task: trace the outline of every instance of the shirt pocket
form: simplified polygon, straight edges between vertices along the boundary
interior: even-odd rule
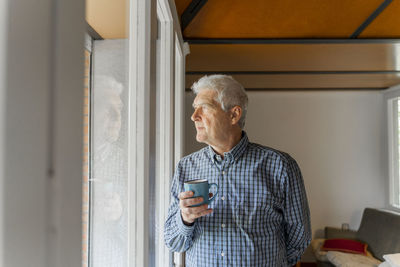
[[[248,199],[239,202],[235,205],[233,213],[234,214],[233,218],[237,226],[247,232],[251,232],[255,227],[256,225],[261,223],[264,221],[265,211],[265,204],[261,201],[256,201]]]
[[[241,201],[235,206],[233,214],[234,214],[233,218],[236,224],[241,230],[249,234],[260,235],[264,235],[280,225],[282,218],[281,212],[274,203],[272,199],[267,198],[261,201],[260,200],[248,199]]]

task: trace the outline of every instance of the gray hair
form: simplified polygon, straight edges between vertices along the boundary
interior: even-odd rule
[[[242,85],[230,76],[226,75],[216,74],[217,75],[204,76],[194,83],[191,88],[193,92],[197,95],[201,90],[215,90],[218,94],[215,100],[221,104],[221,108],[226,112],[235,106],[240,106],[242,109],[242,115],[238,123],[239,127],[243,130],[245,123],[245,119],[247,111],[248,101],[248,97]]]

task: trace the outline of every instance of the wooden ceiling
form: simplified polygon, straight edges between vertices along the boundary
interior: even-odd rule
[[[383,89],[400,84],[400,0],[336,0],[332,1],[308,0],[169,0],[173,5],[174,1],[181,23],[184,40],[189,42],[191,51],[186,60],[186,84],[189,88],[193,81],[205,74],[224,73],[230,74],[240,81],[249,89]],[[127,0],[86,0],[87,6],[86,18],[89,24],[105,39],[126,38],[127,20]]]
[[[102,38],[107,39],[118,39],[127,37],[127,9],[128,5],[127,0],[86,0],[86,21]]]
[[[372,21],[358,36],[358,38],[400,38],[400,0],[338,0],[332,1],[310,0],[245,0],[174,0],[180,18],[185,13],[191,13],[192,18],[183,31],[184,39],[204,38],[209,39],[239,38],[252,39],[256,38],[267,39],[320,39],[324,38],[331,39],[348,39],[381,5],[385,4]],[[86,20],[104,39],[126,38],[127,6],[127,0],[86,0]],[[192,2],[198,5],[194,12],[188,7]]]
[[[366,19],[379,7],[383,4],[384,6],[379,14],[362,32],[358,38],[400,38],[400,1],[366,0],[338,0],[332,1],[310,0],[231,0],[194,0],[200,7],[197,11],[183,32],[185,38],[189,39],[196,38],[247,38],[280,39],[295,38],[349,38]],[[190,9],[195,10],[195,5],[190,6],[191,0],[175,0],[178,13],[181,17],[185,13],[193,13]]]
[[[325,90],[330,89],[341,90],[358,89],[384,89],[400,84],[400,41],[400,1],[396,0],[339,0],[331,1],[309,0],[282,0],[278,1],[266,0],[175,0],[178,13],[181,17],[184,38],[190,43],[191,52],[187,58],[186,88],[190,88],[191,84],[203,75],[215,73],[223,73],[231,75],[239,81],[249,90],[281,90],[294,89],[298,90],[311,89]]]
[[[280,90],[293,89],[384,89],[400,84],[400,44],[391,43],[387,44],[382,43],[372,44],[365,44],[191,44],[191,53],[187,56],[186,72],[186,88],[190,88],[194,81],[205,75],[215,73],[223,73],[231,75],[240,82],[249,90],[276,89]]]

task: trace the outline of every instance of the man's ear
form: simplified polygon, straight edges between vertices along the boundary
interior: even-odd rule
[[[242,108],[239,106],[234,106],[231,110],[231,124],[234,125],[238,123],[242,115]]]

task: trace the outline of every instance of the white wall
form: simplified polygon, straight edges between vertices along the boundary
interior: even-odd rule
[[[319,236],[325,225],[340,227],[342,223],[349,223],[351,229],[357,229],[361,219],[362,212],[365,207],[375,207],[380,208],[386,205],[386,168],[385,158],[386,150],[384,101],[381,93],[376,91],[310,91],[306,92],[296,91],[287,92],[281,91],[260,92],[250,91],[249,96],[249,107],[245,130],[249,134],[250,141],[262,144],[288,152],[296,159],[303,173],[311,212],[313,234]],[[186,93],[186,154],[194,151],[203,146],[196,143],[194,137],[195,130],[190,120],[191,105],[193,98],[192,93]]]

